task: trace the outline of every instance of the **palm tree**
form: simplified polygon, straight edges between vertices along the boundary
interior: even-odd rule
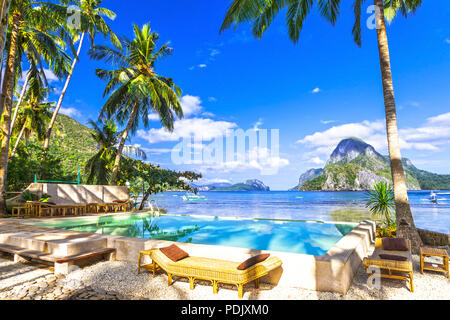
[[[183,115],[180,102],[181,90],[174,84],[173,80],[155,73],[155,64],[159,59],[171,54],[172,50],[167,43],[158,48],[156,44],[160,36],[151,30],[148,23],[141,28],[133,24],[134,34],[134,40],[123,38],[122,42],[126,52],[113,49],[107,46],[94,46],[89,53],[92,58],[98,60],[103,59],[117,68],[112,70],[96,69],[96,75],[108,81],[104,92],[104,96],[112,92],[102,109],[101,117],[110,117],[114,115],[121,125],[126,123],[126,127],[122,133],[117,155],[115,159],[110,184],[114,185],[116,181],[122,152],[130,132],[134,133],[139,124],[139,118],[143,121],[145,128],[149,125],[148,115],[153,111],[157,112],[160,116],[162,125],[170,131],[173,130],[174,112],[180,119]]]
[[[384,10],[385,7],[391,20],[398,10],[406,17],[409,12],[413,12],[421,5],[421,0],[383,0],[374,0],[376,11],[376,25],[385,109],[388,146],[390,159],[396,209],[396,215],[398,226],[398,235],[410,239],[415,252],[417,251],[421,243],[420,237],[415,227],[408,199],[405,175],[402,164],[399,143],[396,114],[387,38],[385,24]],[[234,24],[235,28],[239,23],[251,22],[254,36],[260,39],[276,16],[282,9],[287,7],[286,16],[289,37],[295,44],[299,39],[300,33],[305,19],[314,4],[314,0],[268,0],[264,1],[254,0],[234,0],[229,7],[220,30],[220,33]],[[317,0],[316,3],[320,14],[334,26],[339,12],[340,0],[331,0],[327,1]],[[361,44],[361,28],[360,24],[361,14],[361,8],[365,0],[354,0],[353,6],[355,15],[355,23],[352,31],[354,40],[360,47]]]
[[[101,0],[81,0],[77,2],[78,6],[78,10],[73,9],[74,14],[79,14],[80,18],[80,23],[79,28],[72,31],[75,32],[81,32],[78,39],[78,48],[74,57],[70,71],[63,88],[59,99],[57,103],[51,120],[48,127],[44,144],[44,160],[49,147],[49,146],[52,129],[54,125],[73,74],[74,69],[78,61],[81,50],[86,33],[88,34],[92,47],[94,44],[94,38],[97,33],[102,33],[104,37],[109,36],[111,43],[121,49],[121,44],[118,38],[112,31],[106,22],[103,17],[107,17],[111,20],[115,20],[116,14],[107,8],[100,7],[102,2]]]
[[[38,56],[41,55],[58,76],[63,76],[66,72],[65,67],[65,57],[63,51],[60,47],[63,43],[60,37],[56,36],[51,32],[58,32],[62,35],[66,35],[61,26],[65,18],[65,13],[50,11],[45,3],[30,1],[32,0],[12,0],[9,13],[10,25],[10,30],[8,38],[8,45],[6,59],[6,65],[3,78],[2,89],[0,100],[0,115],[2,116],[1,129],[2,134],[0,156],[0,213],[5,212],[4,207],[4,195],[6,191],[6,178],[11,128],[11,115],[12,101],[14,90],[18,76],[22,71],[20,63],[25,50],[28,60],[32,63],[39,61]]]
[[[392,223],[391,211],[395,208],[394,196],[392,190],[386,182],[379,182],[373,186],[372,190],[367,191],[366,207],[367,207],[373,216],[380,217],[384,218],[386,225],[390,226]]]
[[[45,138],[46,126],[50,120],[52,114],[51,109],[53,108],[54,102],[45,102],[48,96],[49,90],[50,89],[42,87],[36,90],[35,91],[32,86],[25,95],[25,105],[23,106],[18,114],[17,121],[17,129],[13,131],[17,136],[14,147],[11,153],[11,158],[15,156],[15,153],[21,139],[24,137],[25,143],[29,138],[33,132],[41,143]],[[20,106],[19,105],[15,105],[17,110]],[[18,128],[21,128],[19,132]]]
[[[3,53],[5,47],[7,30],[8,22],[8,16],[11,0],[1,0],[0,3],[0,53]],[[2,68],[3,64],[3,54],[0,54],[0,65]]]
[[[25,80],[19,97],[17,103],[20,106],[24,97],[29,84],[35,86],[34,90],[41,90],[44,86],[48,86],[44,68],[43,61],[50,64],[50,70],[60,79],[64,78],[68,73],[70,67],[71,59],[62,49],[64,45],[62,39],[50,34],[47,38],[43,38],[40,34],[35,32],[36,25],[30,23],[28,28],[21,31],[18,41],[18,51],[16,65],[16,77],[22,77],[22,56],[24,55],[29,65],[29,69],[26,74]],[[13,129],[19,108],[16,108],[10,126],[10,133]],[[70,42],[71,49],[74,49]]]
[[[111,170],[113,162],[118,152],[117,148],[120,138],[120,133],[117,129],[117,125],[112,119],[101,122],[100,126],[92,121],[88,121],[93,131],[91,134],[93,138],[98,144],[98,152],[90,158],[86,163],[85,170],[88,174],[87,183],[92,184],[94,183],[102,185],[107,185],[111,175]],[[133,146],[124,146],[124,153],[133,154],[145,160],[146,156],[145,152],[140,148]]]

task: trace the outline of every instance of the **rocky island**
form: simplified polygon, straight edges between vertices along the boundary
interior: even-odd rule
[[[251,179],[242,183],[232,184],[227,183],[209,184],[211,185],[194,186],[200,191],[270,191],[270,188],[261,181],[257,179]]]
[[[341,141],[334,150],[331,155],[324,168],[316,169],[311,169],[302,174],[299,179],[299,184],[290,190],[345,191],[343,190],[355,191],[371,189],[373,185],[381,181],[392,183],[390,169],[389,158],[377,152],[374,147],[358,138],[348,138]],[[409,159],[404,158],[403,163],[406,175],[406,182],[409,190],[427,190],[450,189],[450,175],[441,175],[432,173],[422,170],[416,168]]]

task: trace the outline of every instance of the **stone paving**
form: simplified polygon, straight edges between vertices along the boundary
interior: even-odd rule
[[[11,260],[0,256],[0,269],[1,273],[0,280],[0,300],[109,300],[128,299],[128,297],[119,293],[111,292],[107,292],[101,289],[95,289],[88,285],[84,285],[81,281],[72,285],[64,281],[66,276],[60,275],[57,276],[53,275],[52,268],[38,264],[16,264]],[[33,278],[28,277],[31,274],[35,274]]]
[[[23,268],[23,264],[14,264],[12,260],[4,259],[0,257],[0,271],[6,268],[18,268],[15,272],[11,272],[6,276],[0,272],[0,300],[124,300],[163,299],[200,300],[215,299],[238,300],[236,287],[225,285],[221,286],[217,295],[213,295],[210,283],[206,282],[196,283],[195,290],[189,290],[189,282],[184,278],[176,278],[172,286],[167,286],[167,274],[159,271],[154,279],[150,272],[142,272],[138,276],[135,263],[120,261],[103,261],[81,269],[75,270],[67,276],[54,276],[51,272],[51,268],[33,267],[37,270],[44,270],[48,272],[35,279],[7,287],[1,285],[7,280],[11,282],[21,275],[28,274],[30,268]],[[357,271],[350,288],[346,295],[329,292],[321,292],[291,287],[274,286],[263,283],[257,291],[252,284],[245,287],[243,300],[265,299],[274,300],[304,299],[321,300],[400,300],[427,299],[450,300],[450,280],[443,273],[427,272],[422,276],[419,269],[419,256],[413,256],[414,264],[414,280],[415,292],[410,292],[408,286],[405,281],[389,279],[383,279],[381,289],[370,288],[367,284],[367,275],[362,266]]]

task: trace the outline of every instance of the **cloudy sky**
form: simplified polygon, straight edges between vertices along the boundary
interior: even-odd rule
[[[157,114],[150,114],[150,128],[141,126],[131,140],[132,144],[140,145],[147,153],[149,161],[174,169],[192,169],[203,173],[203,182],[226,181],[234,183],[257,177],[275,190],[286,189],[296,185],[299,175],[307,169],[322,167],[338,142],[348,136],[356,136],[371,144],[381,153],[387,154],[384,118],[384,111],[376,37],[376,32],[363,26],[362,47],[358,48],[352,41],[353,12],[350,3],[343,4],[337,25],[333,27],[317,14],[317,9],[307,18],[298,44],[294,45],[288,39],[282,15],[276,19],[262,40],[253,39],[248,25],[219,34],[219,30],[228,2],[216,0],[144,1],[132,0],[141,10],[130,10],[130,2],[110,1],[102,3],[117,13],[117,19],[110,24],[117,34],[131,36],[131,23],[141,24],[150,22],[153,29],[161,35],[161,43],[169,41],[174,49],[173,55],[159,62],[155,70],[163,75],[172,77],[183,90],[182,103],[185,117],[175,120],[174,131],[170,133],[160,127]],[[408,18],[398,17],[388,27],[388,33],[402,151],[403,156],[410,158],[417,167],[437,173],[450,173],[450,26],[448,22],[450,2],[441,0],[439,8],[425,0],[414,16]],[[189,146],[197,156],[216,138],[238,129],[259,134],[262,130],[279,130],[279,152],[273,152],[271,143],[235,151],[221,163],[209,164],[196,158],[188,164],[175,164],[171,153],[186,138],[194,137]],[[105,100],[102,96],[105,83],[95,77],[94,70],[98,67],[107,67],[100,62],[88,60],[86,43],[61,111],[84,124],[90,119],[96,119]],[[56,93],[61,90],[63,84],[49,77]],[[104,42],[99,36],[97,43]]]

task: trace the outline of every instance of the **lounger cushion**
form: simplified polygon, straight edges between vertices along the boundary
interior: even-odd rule
[[[167,247],[161,248],[160,249],[161,252],[165,254],[168,258],[175,262],[176,262],[183,259],[190,256],[189,255],[189,254],[184,251],[174,244],[172,245]]]
[[[408,260],[408,258],[403,256],[388,254],[381,254],[379,255],[381,259],[393,260],[398,261],[404,261]]]
[[[389,238],[385,237],[387,238],[382,238],[382,245],[384,250],[403,251],[408,251],[408,247],[406,243],[405,239],[401,238]]]
[[[271,254],[259,254],[248,259],[241,263],[237,268],[239,270],[244,270],[254,265],[267,259],[270,255]]]

